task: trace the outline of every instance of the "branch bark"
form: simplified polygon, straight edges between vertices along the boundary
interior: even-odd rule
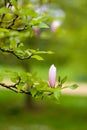
[[[16,54],[14,50],[6,49],[0,47],[0,49],[2,52],[6,52],[12,54],[18,58],[20,60],[25,60],[29,59],[33,56],[33,52],[31,55],[25,57],[19,56]]]
[[[23,93],[29,95],[31,95],[31,92],[22,90],[21,88],[19,92],[17,86],[20,84],[21,80],[20,76],[18,80],[17,83],[10,85],[8,85],[4,83],[0,83],[0,87],[1,86],[8,89],[17,93]]]

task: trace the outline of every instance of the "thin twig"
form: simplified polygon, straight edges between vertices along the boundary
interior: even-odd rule
[[[21,89],[20,92],[21,93],[27,94],[28,95],[32,95],[31,92],[27,91],[25,91]]]
[[[15,30],[19,32],[23,31],[28,30],[29,26],[27,25],[26,25],[22,28],[14,28],[14,29],[10,27],[10,28],[7,29]]]
[[[19,77],[18,81],[16,81],[18,82],[12,85],[7,85],[4,83],[0,83],[0,87],[1,86],[8,89],[17,93],[21,93],[29,95],[31,95],[31,92],[22,90],[22,88],[19,92],[17,86],[17,84],[18,86],[21,81],[21,78]]]
[[[21,78],[19,76],[17,83],[11,85],[7,85],[4,83],[0,83],[0,85],[4,87],[13,91],[17,93],[17,84],[18,86],[21,80]]]
[[[11,85],[7,85],[3,83],[0,83],[1,86],[9,88],[13,87],[14,89],[18,84],[19,86],[19,84],[21,80],[21,78],[19,76],[18,79],[17,83]]]
[[[11,53],[12,54],[18,58],[18,59],[22,60],[26,60],[31,58],[32,55],[33,57],[33,53],[30,55],[25,57],[19,56],[14,52],[14,50],[5,49],[0,47],[0,50],[3,52]]]
[[[18,17],[18,15],[16,15],[12,22],[7,28],[8,29],[12,29],[11,26],[13,26],[15,23]]]

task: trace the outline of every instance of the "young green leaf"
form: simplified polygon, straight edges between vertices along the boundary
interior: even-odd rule
[[[47,51],[47,54],[54,54],[54,52],[52,51]]]
[[[30,58],[34,58],[38,60],[44,60],[41,56],[37,55],[34,55]]]
[[[12,0],[11,2],[13,6],[14,6],[16,10],[19,8],[17,7],[18,5],[16,0]]]
[[[32,9],[26,8],[21,10],[21,15],[24,16],[26,15],[27,16],[37,17],[39,15]]]
[[[0,33],[3,32],[7,32],[5,33],[9,32],[9,30],[4,28],[0,28]]]
[[[42,22],[40,23],[39,23],[36,25],[40,28],[48,28],[50,27],[46,24]]]
[[[72,84],[74,85],[69,86],[69,88],[74,89],[75,89],[79,86],[76,84]]]
[[[17,82],[18,77],[13,77],[15,76],[11,77],[11,79],[10,80],[15,83]]]
[[[29,56],[33,55],[32,54],[29,50],[25,50],[25,53]]]
[[[20,82],[18,86],[17,87],[18,92],[20,92],[20,89],[21,91],[24,86],[26,84],[24,82]]]
[[[67,79],[67,76],[66,76],[61,80],[61,84],[65,83]]]
[[[30,89],[30,91],[32,95],[33,98],[36,94],[38,92],[36,91],[38,90],[34,87]]]
[[[29,49],[29,50],[31,53],[35,53],[37,51],[33,49]]]
[[[0,14],[3,14],[12,13],[11,9],[3,7],[1,8],[0,9]]]
[[[38,90],[35,96],[36,99],[41,99],[43,97],[43,93],[39,91]]]
[[[37,51],[36,54],[53,54],[53,52],[51,51]]]
[[[55,87],[54,96],[58,101],[61,94],[60,87],[56,88]]]

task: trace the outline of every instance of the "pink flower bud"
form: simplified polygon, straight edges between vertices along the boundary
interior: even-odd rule
[[[38,27],[34,26],[33,27],[33,28],[35,36],[38,36],[40,32],[40,29]]]
[[[56,32],[58,28],[61,24],[63,22],[59,21],[55,20],[57,21],[53,21],[51,25],[51,30],[52,32]]]
[[[51,87],[55,87],[55,86],[56,80],[55,82],[56,78],[56,67],[53,65],[52,64],[49,70],[49,83]]]

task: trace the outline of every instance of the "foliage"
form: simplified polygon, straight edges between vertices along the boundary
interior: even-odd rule
[[[43,60],[43,56],[42,58],[41,54],[53,54],[53,52],[49,51],[42,51],[29,48],[26,48],[25,46],[24,39],[26,39],[28,37],[33,37],[34,35],[34,27],[36,27],[40,29],[45,28],[43,29],[49,28],[48,24],[45,23],[50,23],[51,20],[52,22],[52,17],[45,12],[41,13],[39,13],[36,11],[34,9],[33,4],[31,7],[31,3],[22,5],[20,7],[20,2],[18,6],[18,4],[16,0],[5,0],[5,5],[1,8],[0,9],[0,51],[4,54],[8,54],[13,55],[20,60],[27,60],[33,58],[34,58],[37,60]],[[5,69],[3,73],[2,71],[0,74],[0,85],[17,93],[23,93],[31,95],[32,97],[39,98],[47,97],[54,98],[58,100],[60,96],[61,92],[61,89],[64,88],[63,84],[66,80],[66,76],[63,80],[59,76],[58,82],[55,88],[52,88],[50,87],[48,82],[40,79],[35,76],[35,74],[33,74],[26,72],[17,72],[6,70],[5,72]],[[5,84],[7,83],[3,80],[6,78],[11,82],[9,84]],[[70,87],[72,88],[76,88],[78,86],[74,85]]]
[[[57,12],[58,10],[64,15],[61,17],[62,23],[57,29],[56,32],[50,31],[50,29],[49,28],[46,32],[42,31],[40,33],[40,38],[30,39],[27,39],[27,43],[28,41],[30,42],[29,46],[33,47],[39,46],[40,49],[49,49],[55,52],[55,54],[50,57],[49,55],[45,57],[45,59],[48,65],[53,63],[57,65],[61,70],[62,66],[65,70],[71,81],[73,80],[73,81],[75,80],[79,82],[87,82],[87,59],[86,61],[87,54],[86,49],[87,51],[87,36],[86,32],[87,28],[87,11],[86,7],[87,3],[87,0],[71,0],[73,1],[67,0],[62,0],[64,1],[58,0],[50,0],[50,2],[49,3],[45,3],[49,0],[43,1],[45,0],[42,0],[42,7],[44,4],[47,5],[51,10],[55,9]],[[59,17],[55,19],[60,19]],[[52,5],[51,6],[51,7],[48,6]],[[59,14],[61,13],[56,13]],[[69,72],[69,76],[68,74]],[[71,78],[70,76],[71,74]],[[44,44],[41,44],[42,43]]]

